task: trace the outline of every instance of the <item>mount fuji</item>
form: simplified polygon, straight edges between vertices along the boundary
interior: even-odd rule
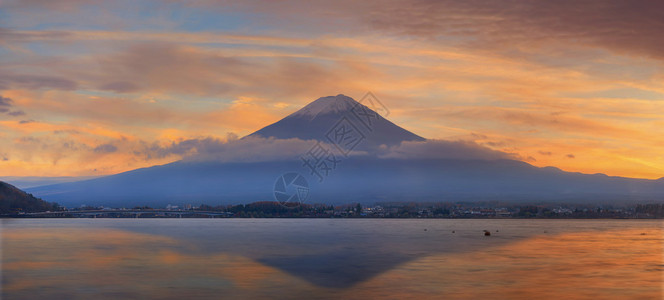
[[[285,173],[300,173],[309,183],[308,202],[335,204],[360,202],[366,204],[391,201],[484,201],[606,203],[659,200],[664,198],[664,179],[656,180],[638,179],[566,172],[553,167],[540,168],[514,159],[507,154],[472,144],[459,142],[427,140],[396,125],[366,106],[344,95],[320,98],[292,114],[241,139],[221,145],[224,150],[209,157],[194,157],[171,163],[83,181],[63,183],[30,188],[26,190],[48,201],[55,201],[65,206],[100,205],[114,207],[145,205],[163,207],[169,204],[207,204],[211,205],[249,203],[259,201],[274,201],[275,182]],[[337,154],[333,167],[327,170],[324,177],[307,168],[304,158],[318,142],[334,151],[332,133],[344,120],[358,132],[362,132],[352,152]]]

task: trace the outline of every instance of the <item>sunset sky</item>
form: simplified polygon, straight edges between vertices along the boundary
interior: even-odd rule
[[[0,0],[0,176],[86,176],[105,175],[175,161],[187,153],[171,150],[181,143],[209,139],[225,140],[250,133],[280,119],[322,96],[344,94],[358,99],[371,90],[390,110],[389,120],[425,138],[470,141],[508,153],[536,166],[555,166],[567,171],[645,178],[664,178],[664,5],[657,1],[476,1],[272,1],[174,1]]]

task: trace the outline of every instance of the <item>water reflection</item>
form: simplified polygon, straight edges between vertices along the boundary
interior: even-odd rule
[[[397,295],[430,297],[434,295],[444,295],[446,299],[643,299],[661,299],[664,279],[663,248],[662,229],[631,229],[596,232],[566,233],[550,236],[539,236],[500,247],[467,253],[430,256],[399,267],[364,284],[365,288],[381,291],[380,296],[393,297]]]
[[[214,223],[197,221],[123,222],[113,220],[88,223],[65,222],[43,223],[36,221],[5,225],[2,232],[2,298],[82,299],[149,298],[171,299],[188,298],[365,298],[382,297],[400,299],[414,297],[475,298],[571,298],[658,299],[662,297],[663,255],[663,233],[660,222],[600,221],[570,222],[438,222],[373,220],[360,222],[306,220],[300,221],[251,221]],[[483,237],[482,228],[500,229],[489,238]]]
[[[103,229],[95,230],[71,228],[64,232],[59,229],[27,229],[5,230],[3,234],[3,296],[10,297],[51,299],[56,298],[79,299],[128,297],[133,298],[181,298],[193,296],[213,296],[221,292],[244,296],[252,296],[252,291],[255,287],[287,284],[281,272],[243,257],[221,253],[212,255],[193,255],[180,252],[177,241],[168,238],[117,230]]]

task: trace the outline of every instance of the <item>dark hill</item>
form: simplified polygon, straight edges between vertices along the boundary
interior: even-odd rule
[[[31,194],[29,194],[7,183],[0,181],[0,214],[9,214],[21,212],[37,212],[58,210],[59,206],[56,204],[47,202],[35,197]]]

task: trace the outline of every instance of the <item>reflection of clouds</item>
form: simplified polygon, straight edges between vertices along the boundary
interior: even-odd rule
[[[98,298],[116,298],[120,295],[130,297],[186,298],[192,295],[211,297],[221,292],[241,297],[259,296],[262,291],[253,288],[263,286],[280,286],[287,283],[289,276],[244,257],[222,254],[188,254],[180,252],[181,243],[166,237],[115,230],[63,229],[14,229],[3,232],[3,271],[6,277],[3,287],[3,294],[10,297],[50,298],[65,294],[67,299],[79,295],[83,300],[91,295],[79,292],[82,288]]]
[[[168,237],[106,229],[12,229],[3,231],[3,296],[10,298],[64,298],[79,299],[152,298],[172,299],[210,297],[260,298],[269,297],[300,298],[315,295],[322,297],[354,299],[381,298],[430,298],[434,297],[483,299],[487,298],[524,299],[541,298],[656,299],[662,296],[661,278],[663,271],[663,230],[646,225],[644,229],[614,230],[541,235],[504,245],[495,245],[477,251],[436,254],[408,262],[348,288],[333,288],[316,286],[306,280],[240,255],[191,251],[194,246]],[[497,234],[494,240],[503,237]]]
[[[592,299],[659,299],[664,295],[662,287],[664,232],[660,229],[595,232],[567,233],[549,236],[540,236],[500,247],[462,254],[430,256],[405,265],[382,275],[363,285],[357,289],[377,291],[377,297],[401,298],[405,296],[417,298],[443,294],[446,299]]]

